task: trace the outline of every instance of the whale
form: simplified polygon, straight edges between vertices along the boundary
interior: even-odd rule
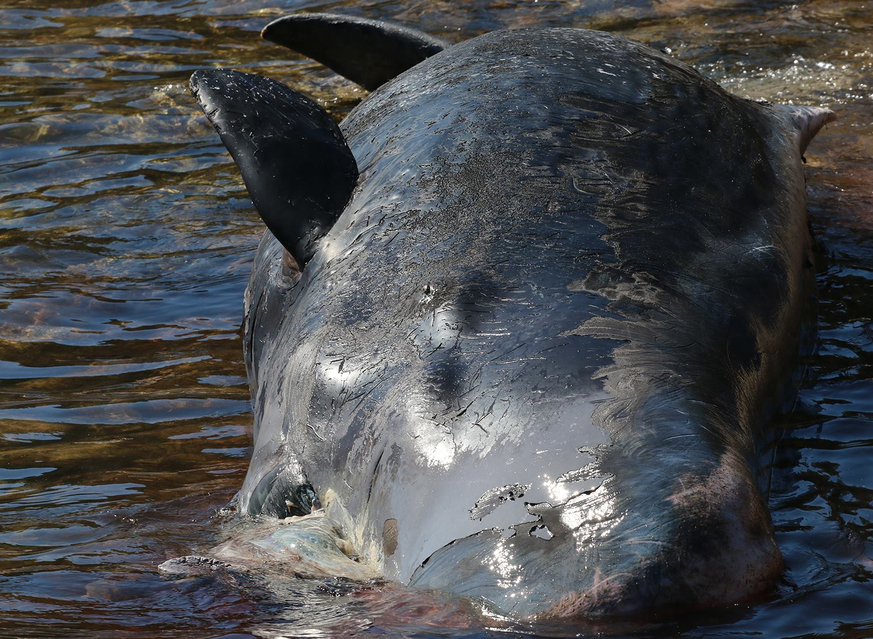
[[[663,52],[614,34],[571,28],[528,28],[493,32],[453,44],[407,27],[342,15],[316,13],[290,15],[268,24],[261,36],[320,62],[371,92],[338,124],[317,102],[270,78],[226,69],[199,70],[191,77],[191,90],[235,161],[266,230],[256,253],[245,299],[244,350],[254,415],[252,458],[236,504],[245,516],[282,519],[322,513],[343,536],[352,557],[388,581],[469,598],[494,613],[527,620],[578,620],[666,614],[749,601],[773,589],[784,570],[767,504],[775,416],[792,410],[805,358],[815,346],[815,250],[806,207],[803,156],[812,137],[836,116],[827,108],[781,105],[739,98]]]

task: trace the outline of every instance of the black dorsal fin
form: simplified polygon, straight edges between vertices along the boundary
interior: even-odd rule
[[[262,76],[221,69],[194,72],[190,82],[191,90],[239,167],[249,193],[259,213],[269,229],[302,267],[315,253],[317,240],[328,232],[345,207],[356,184],[358,173],[356,162],[338,127],[328,113],[312,100],[280,83]]]
[[[343,76],[369,90],[373,90],[416,64],[448,47],[450,43],[416,30],[380,21],[326,13],[303,13],[280,18],[267,25],[260,34],[264,39],[287,47],[321,63]]]

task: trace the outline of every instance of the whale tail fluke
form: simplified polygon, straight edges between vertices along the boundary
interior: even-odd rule
[[[268,228],[302,268],[315,253],[317,241],[328,232],[345,207],[357,182],[358,174],[357,164],[338,127],[328,113],[312,100],[276,81],[257,75],[221,69],[194,72],[190,81],[191,90],[237,164],[252,200]]]
[[[264,39],[287,47],[321,63],[343,76],[369,90],[373,90],[415,65],[448,47],[450,43],[416,30],[380,21],[326,13],[293,14],[273,21],[262,30],[261,35]]]

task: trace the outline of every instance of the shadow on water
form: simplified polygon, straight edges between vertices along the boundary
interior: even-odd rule
[[[255,636],[344,637],[515,636],[502,621],[483,622],[469,604],[416,597],[392,588],[221,571],[169,578],[158,573],[160,562],[215,546],[248,463],[251,418],[238,333],[243,292],[261,226],[224,148],[187,93],[187,77],[197,68],[220,65],[268,74],[313,95],[339,119],[363,96],[360,91],[316,64],[260,42],[256,34],[271,18],[298,9],[332,10],[405,22],[454,41],[498,28],[534,25],[594,27],[619,32],[667,50],[742,96],[832,106],[841,118],[816,139],[806,159],[810,207],[826,259],[819,278],[820,351],[811,361],[796,413],[785,420],[774,467],[771,508],[788,571],[768,600],[620,631],[635,636],[873,637],[871,525],[873,430],[873,124],[873,5],[853,0],[811,0],[799,3],[704,0],[554,2],[411,0],[339,2],[256,0],[10,0],[0,10],[0,381],[0,636]]]

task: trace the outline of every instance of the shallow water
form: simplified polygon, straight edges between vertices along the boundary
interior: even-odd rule
[[[167,558],[199,552],[220,541],[220,529],[233,517],[223,509],[240,486],[246,468],[251,420],[239,335],[243,291],[261,226],[228,155],[187,92],[187,77],[197,68],[220,65],[267,74],[312,94],[339,118],[364,94],[316,64],[258,40],[257,33],[270,19],[291,11],[321,9],[396,20],[456,41],[498,28],[532,25],[594,27],[622,33],[667,50],[743,96],[832,106],[841,117],[814,141],[806,157],[810,208],[825,257],[820,276],[820,349],[811,360],[796,412],[784,421],[770,498],[778,539],[789,570],[767,600],[665,622],[657,627],[620,629],[652,636],[873,637],[873,471],[873,177],[873,2],[816,0],[801,3],[673,0],[612,2],[394,0],[345,2],[240,0],[8,0],[0,6],[0,429],[0,636],[204,636],[426,636],[506,634],[474,619],[463,605],[327,580],[288,579],[268,584],[251,575],[220,572],[185,578],[161,576],[156,567]]]

